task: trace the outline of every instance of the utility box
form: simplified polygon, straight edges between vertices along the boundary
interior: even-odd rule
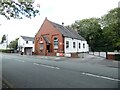
[[[120,61],[120,54],[115,54],[115,60]]]
[[[115,54],[107,54],[107,55],[106,59],[113,60],[115,60]]]
[[[115,60],[120,61],[120,53],[118,52],[110,52],[106,53],[106,59],[113,60]]]

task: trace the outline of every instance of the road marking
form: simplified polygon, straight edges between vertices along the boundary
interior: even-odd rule
[[[51,66],[45,65],[40,65],[42,66],[50,68],[59,69],[61,68]]]
[[[58,58],[60,57],[54,59],[56,59],[56,60],[61,58]]]
[[[24,62],[26,61],[20,60],[16,60],[15,58],[15,61]]]
[[[34,63],[32,64],[39,65],[38,63]]]
[[[118,61],[111,61],[113,62],[117,62],[118,64]]]
[[[97,75],[88,73],[82,73],[82,74],[95,77],[102,78],[115,81],[120,81],[119,79],[116,79],[108,77],[103,76],[99,75],[101,76]]]
[[[16,61],[24,62],[26,61],[18,60]]]

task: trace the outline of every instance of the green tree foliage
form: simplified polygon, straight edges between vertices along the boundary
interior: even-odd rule
[[[77,29],[79,34],[85,38],[87,40],[90,47],[92,51],[109,51],[120,50],[120,25],[119,27],[120,23],[120,8],[116,8],[111,10],[108,12],[109,13],[105,15],[100,18],[92,18],[80,20],[74,21],[76,22],[71,25],[71,26],[73,29]]]
[[[35,17],[39,12],[39,10],[35,9],[34,5],[33,7],[33,2],[32,1],[34,0],[0,0],[0,15],[2,15],[6,17],[8,19],[12,18],[10,17],[15,18],[19,18],[20,19],[24,17],[24,16],[30,18],[33,16]]]
[[[100,21],[103,28],[103,30],[104,38],[105,38],[107,42],[110,42],[105,44],[108,44],[109,47],[111,44],[111,48],[114,49],[119,50],[120,48],[120,25],[119,27],[120,23],[120,8],[116,8],[111,10],[107,13],[109,14],[107,14],[103,16],[102,16]]]
[[[3,43],[6,39],[6,35],[3,35],[2,38],[1,43]]]
[[[70,26],[74,29],[77,29],[78,33],[82,36],[87,40],[89,45],[92,50],[93,50],[97,49],[99,47],[100,48],[101,47],[99,43],[101,42],[97,42],[98,39],[102,39],[101,36],[102,36],[102,32],[101,25],[99,23],[99,18],[91,18],[89,19],[84,19],[79,21],[75,21],[75,23]],[[96,48],[93,47],[98,47]]]
[[[9,47],[10,48],[14,49],[15,51],[17,49],[18,43],[18,38],[10,42]]]

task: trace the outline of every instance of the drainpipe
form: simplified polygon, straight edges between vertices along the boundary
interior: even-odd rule
[[[79,45],[78,44],[78,39],[77,42],[77,57],[79,53],[78,54],[78,49]]]

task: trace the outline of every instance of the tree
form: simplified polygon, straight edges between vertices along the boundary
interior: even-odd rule
[[[3,35],[2,38],[1,43],[3,43],[6,39],[6,35]]]
[[[16,38],[16,39],[10,42],[9,47],[10,48],[14,49],[15,51],[17,49],[18,45],[18,38]]]
[[[99,18],[88,18],[90,19],[85,19],[77,21],[75,21],[75,23],[70,26],[74,29],[77,29],[78,33],[87,40],[89,45],[91,48],[91,49],[95,51],[96,49],[96,47],[100,47],[100,43],[102,42],[97,42],[98,39],[101,39],[102,31],[101,27],[99,23]]]
[[[103,30],[104,38],[105,36],[108,42],[105,44],[109,44],[107,45],[111,46],[112,49],[113,47],[114,51],[116,48],[116,50],[120,50],[120,25],[119,27],[120,23],[120,13],[119,15],[120,11],[120,8],[115,8],[111,10],[107,13],[109,14],[107,14],[103,16],[102,16],[100,21],[103,28]],[[110,42],[112,43],[107,43]]]
[[[109,51],[120,50],[120,25],[119,27],[120,23],[120,8],[115,8],[111,10],[106,14],[104,15],[100,18],[93,18],[78,20],[70,26],[74,29],[77,29],[79,34],[84,37],[87,41],[89,45],[90,46],[92,51]]]
[[[33,16],[34,18],[39,12],[39,10],[35,9],[35,7],[33,5],[34,2],[31,2],[34,0],[17,0],[19,1],[15,0],[0,0],[0,15],[2,15],[6,17],[8,19],[10,19],[12,17],[13,18],[17,18],[22,19],[24,16],[30,18]]]

